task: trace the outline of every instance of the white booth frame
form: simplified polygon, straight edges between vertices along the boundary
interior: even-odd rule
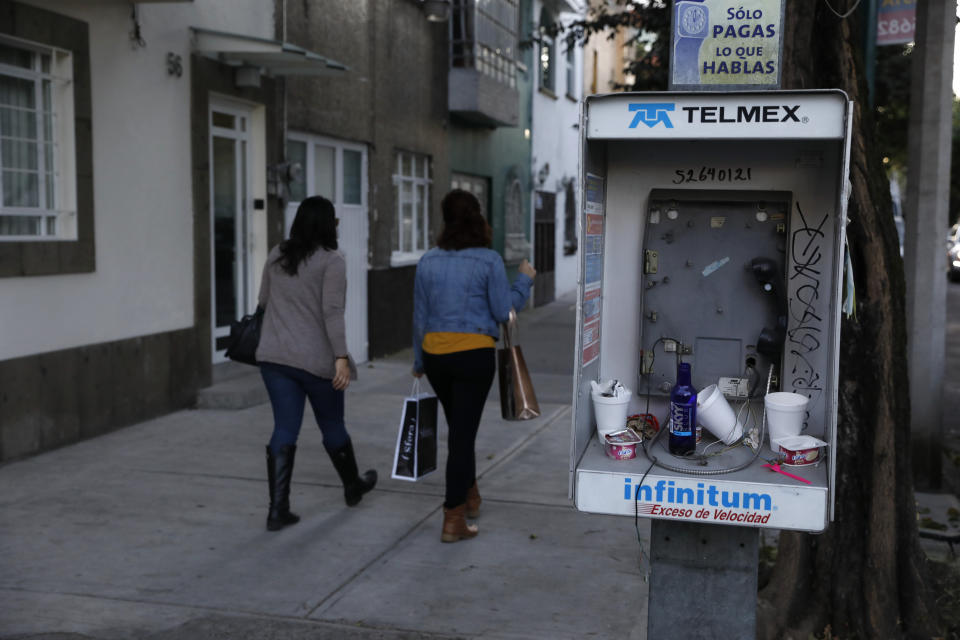
[[[753,91],[719,94],[682,92],[622,93],[587,97],[581,105],[579,236],[581,248],[570,452],[570,496],[580,511],[732,525],[822,532],[833,518],[841,294],[843,279],[852,102],[839,90]],[[641,341],[643,235],[651,190],[790,192],[789,232],[805,229],[820,253],[816,297],[801,293],[802,283],[788,277],[787,294],[791,301],[804,301],[806,312],[791,306],[787,331],[794,339],[807,330],[817,333],[818,354],[785,347],[782,390],[807,385],[814,376],[818,382],[810,404],[810,433],[829,443],[822,464],[789,470],[810,480],[807,485],[762,467],[769,450],[746,469],[725,475],[686,475],[655,466],[638,450],[637,459],[622,461],[609,459],[595,436],[590,381],[615,378],[637,384]],[[750,167],[749,180],[719,179],[719,171],[701,171],[707,168],[733,170]],[[792,254],[786,267],[789,274],[804,268]],[[630,413],[640,412],[641,393],[634,393]],[[804,327],[804,315],[818,318],[816,327]]]

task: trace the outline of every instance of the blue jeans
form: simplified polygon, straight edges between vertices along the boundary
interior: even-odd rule
[[[328,451],[337,451],[350,441],[344,422],[344,391],[333,389],[332,380],[319,377],[297,368],[273,363],[262,362],[259,366],[271,403],[274,417],[274,429],[269,445],[274,454],[283,446],[296,444],[301,427],[305,406],[305,399],[309,398],[318,425],[323,435],[323,444]]]

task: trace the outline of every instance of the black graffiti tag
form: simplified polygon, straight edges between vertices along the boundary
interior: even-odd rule
[[[823,378],[810,361],[822,346],[822,336],[824,332],[824,318],[816,311],[822,285],[824,256],[823,247],[825,240],[824,228],[828,219],[827,213],[817,222],[808,221],[807,217],[798,201],[796,210],[800,223],[792,232],[790,240],[790,253],[791,259],[789,279],[794,286],[794,292],[788,301],[789,322],[787,335],[790,346],[789,352],[792,362],[791,372],[792,376],[791,385],[793,391],[808,396],[813,406],[823,391]]]

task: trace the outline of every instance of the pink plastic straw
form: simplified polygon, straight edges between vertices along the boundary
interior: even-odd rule
[[[803,482],[807,484],[811,484],[811,481],[806,479],[782,470],[779,464],[768,464],[770,463],[762,465],[765,467],[775,472],[777,472],[794,479]]]

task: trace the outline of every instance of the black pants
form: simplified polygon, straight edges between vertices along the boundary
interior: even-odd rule
[[[476,479],[475,442],[483,410],[496,371],[495,348],[483,348],[441,355],[424,353],[423,360],[425,373],[443,408],[449,429],[446,479],[445,508],[453,508],[465,503],[467,491]]]

